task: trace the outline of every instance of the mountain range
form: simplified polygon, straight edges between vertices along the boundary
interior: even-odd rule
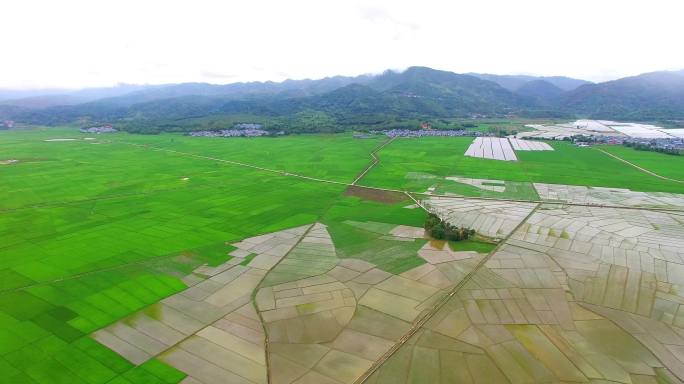
[[[367,125],[385,127],[411,120],[462,117],[584,117],[621,120],[684,120],[684,71],[660,71],[599,83],[559,76],[549,77],[492,75],[475,73],[460,74],[423,67],[411,67],[403,71],[386,71],[382,74],[351,77],[338,76],[315,80],[288,80],[281,82],[253,82],[219,85],[204,83],[189,83],[162,85],[120,85],[116,87],[79,90],[23,91],[0,90],[0,119],[11,119],[21,123],[51,125],[73,123],[82,125],[110,123],[135,131],[188,130],[199,119],[219,121],[217,127],[228,121],[262,121],[269,128],[290,130],[299,126],[309,126],[309,131],[318,129],[334,130]]]

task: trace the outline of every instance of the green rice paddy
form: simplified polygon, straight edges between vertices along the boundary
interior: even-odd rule
[[[550,142],[555,151],[517,151],[519,161],[513,162],[467,157],[463,155],[473,139],[465,137],[448,138],[438,137],[429,137],[417,139],[397,139],[377,153],[381,161],[361,181],[359,185],[402,189],[420,192],[436,183],[429,175],[441,177],[454,176],[522,182],[529,182],[626,188],[637,191],[656,191],[684,193],[684,185],[650,176],[607,155],[591,148],[580,148],[565,142]]]
[[[0,165],[0,377],[0,383],[177,383],[185,375],[155,359],[137,367],[87,336],[92,332],[187,288],[181,278],[201,264],[217,265],[229,259],[230,243],[248,237],[321,221],[327,225],[340,258],[361,258],[395,275],[425,262],[415,254],[426,241],[402,242],[388,237],[388,229],[395,225],[423,226],[424,211],[404,208],[413,201],[388,204],[344,196],[345,185],[306,180],[213,160],[206,157],[240,162],[338,182],[351,182],[370,163],[370,152],[384,141],[384,137],[359,140],[349,134],[298,136],[275,138],[194,138],[177,135],[139,136],[124,134],[93,136],[96,140],[85,140],[76,130],[67,128],[0,132],[0,160],[15,159],[16,163]],[[521,153],[517,164],[463,157],[471,139],[431,138],[415,140],[396,140],[379,153],[381,161],[359,184],[421,191],[434,183],[430,177],[413,178],[406,175],[420,172],[440,177],[456,175],[506,180],[506,195],[534,199],[528,182],[599,185],[649,191],[684,192],[684,185],[667,182],[644,174],[597,151],[578,148],[554,142],[555,152]],[[467,195],[500,196],[476,191],[471,186],[443,183],[440,190]],[[487,251],[489,246],[471,241],[451,246],[457,250]],[[76,141],[44,141],[55,138],[76,138]]]
[[[441,179],[437,179],[435,184],[432,184],[435,188],[434,192],[438,194],[454,194],[466,196],[492,198],[526,200],[536,201],[540,199],[532,183],[528,182],[505,181],[497,185],[506,188],[503,192],[486,190],[470,185],[461,183],[451,180]]]
[[[601,146],[599,148],[641,167],[662,176],[678,180],[684,181],[684,156],[678,156],[650,151],[642,151],[627,147],[614,145],[616,146]]]
[[[361,200],[353,197],[348,197],[340,200],[327,211],[322,220],[327,226],[337,250],[338,257],[345,258],[357,258],[373,263],[381,269],[394,274],[398,274],[426,262],[417,255],[417,251],[425,244],[425,240],[418,240],[410,242],[402,242],[391,238],[389,231],[397,225],[405,225],[422,227],[425,219],[424,211],[417,209],[407,209],[403,207],[410,204],[409,200],[399,203],[390,205],[377,202]]]
[[[50,137],[80,137],[72,131],[3,132],[0,136],[0,157],[20,161],[1,168],[0,268],[0,365],[8,382],[43,382],[50,375],[50,382],[105,383],[115,378],[119,382],[177,382],[182,374],[158,362],[136,368],[85,335],[187,287],[177,278],[202,263],[216,264],[228,259],[231,248],[224,244],[247,237],[310,223],[316,220],[344,190],[342,186],[286,177],[271,173],[116,142],[116,136],[96,146],[88,141],[45,142]],[[338,177],[352,179],[359,169],[338,166]],[[347,152],[350,161],[367,162],[367,158],[354,149]],[[316,159],[307,163],[324,170],[325,160]],[[340,151],[333,162],[345,163],[338,159],[344,151]]]

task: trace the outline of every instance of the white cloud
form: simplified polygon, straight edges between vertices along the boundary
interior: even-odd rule
[[[0,27],[3,54],[0,60],[0,87],[76,87],[110,85],[118,83],[157,83],[203,81],[218,83],[291,78],[316,78],[339,74],[351,75],[421,65],[458,72],[525,73],[572,76],[594,80],[602,80],[656,70],[684,68],[684,51],[679,49],[681,32],[680,20],[684,7],[679,1],[654,0],[648,1],[577,0],[564,2],[535,0],[424,1],[267,1],[171,0],[165,1],[9,0],[0,7],[3,18]]]

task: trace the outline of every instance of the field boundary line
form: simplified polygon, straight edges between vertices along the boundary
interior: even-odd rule
[[[74,200],[51,201],[47,202],[32,204],[10,208],[0,208],[0,212],[9,212],[27,209],[36,209],[81,204],[91,202],[95,202],[114,199],[123,199],[130,198],[153,195],[158,193],[169,192],[185,189],[211,189],[218,188],[221,186],[208,184],[198,184],[190,187],[186,186],[156,189],[145,192],[136,192],[120,194],[105,195],[94,197],[90,197],[82,199]]]
[[[497,198],[476,196],[466,196],[435,194],[430,193],[360,185],[354,185],[340,182],[330,181],[324,181],[326,182],[340,185],[351,186],[381,191],[433,197],[457,199],[466,199],[499,202],[539,203],[555,205],[582,206],[587,207],[644,210],[684,213],[684,208],[652,207],[642,207],[600,204],[567,202],[555,200],[534,200],[512,199]],[[7,208],[0,208],[0,212],[10,212],[28,209],[35,209],[75,205],[92,202],[115,199],[122,199],[153,195],[153,194],[179,190],[189,188],[187,187],[178,187],[176,188],[166,188],[154,190],[146,192],[138,192],[126,194],[107,195],[83,199],[66,201],[54,201],[27,205],[19,207]],[[196,186],[197,189],[213,189],[220,188],[220,186],[206,184]],[[315,181],[320,182],[325,180],[319,179],[310,179],[310,181]],[[282,176],[293,176],[291,174]],[[414,201],[416,200],[411,196]]]
[[[559,268],[566,277],[569,278],[567,270],[563,267],[559,263],[554,257],[550,256],[548,258]],[[580,300],[575,302],[581,306],[585,309],[600,316],[596,311],[586,306],[587,304],[597,306],[596,304],[588,303]],[[630,334],[629,330],[624,327],[615,321],[616,320],[605,318],[612,323],[617,327]],[[519,244],[511,245],[511,246],[534,252],[541,252],[539,251]],[[635,340],[645,348],[653,353],[653,350],[650,348],[639,339],[635,337]],[[627,314],[629,312],[622,309],[616,309],[608,307],[604,307]],[[682,380],[678,375],[673,372],[666,367],[665,367],[669,372],[679,379]],[[547,256],[549,255],[544,252]],[[604,306],[600,305],[599,306],[603,307]]]
[[[362,179],[372,168],[380,162],[379,158],[376,154],[386,146],[390,144],[396,137],[389,138],[370,153],[371,158],[372,156],[372,161],[350,185],[356,185],[358,181]]]
[[[268,275],[270,273],[297,247],[310,232],[318,222],[318,217],[316,222],[311,223],[305,232],[285,255],[267,271],[257,286],[252,292],[250,296],[250,301],[258,317],[264,332],[264,344],[265,364],[267,380],[266,383],[271,384],[272,380],[270,368],[269,340],[268,331],[266,324],[256,302],[256,296],[258,291],[262,288],[261,285]]]
[[[186,250],[182,250],[175,253],[161,255],[142,260],[137,260],[114,266],[102,268],[67,276],[41,281],[36,281],[30,284],[12,288],[0,289],[0,295],[10,292],[16,291],[36,286],[47,285],[63,281],[80,278],[88,275],[110,271],[128,267],[161,261],[164,259],[178,256],[179,252],[182,252]],[[250,235],[244,235],[248,237],[243,237],[233,240],[236,242],[243,240],[250,237],[254,237],[268,234],[272,232],[261,232]],[[280,231],[294,228],[296,227],[288,227],[280,230]]]
[[[412,326],[391,348],[372,364],[370,368],[354,381],[354,384],[363,384],[374,373],[406,343],[412,337],[423,328],[426,323],[456,295],[473,277],[484,265],[509,239],[509,238],[521,228],[537,210],[541,204],[537,203],[526,217],[501,241],[496,246],[491,252],[487,255],[459,282],[427,313],[416,322]]]
[[[258,288],[266,277],[295,247],[301,243],[305,236],[309,233],[316,223],[310,224],[306,231],[288,253],[272,267],[268,269],[266,273],[259,282],[256,289],[251,292],[249,296],[249,300],[258,316],[264,330],[265,367],[267,378],[267,384],[271,382],[270,376],[268,348],[268,340],[265,323],[256,305],[255,298]],[[179,346],[180,344],[196,335],[200,332],[214,325],[218,320],[211,323],[206,324],[200,329],[178,341],[162,351],[151,357],[148,361],[153,358],[157,358],[163,354]],[[160,299],[158,302],[150,304],[127,316],[118,320],[112,324],[118,323],[124,319],[134,315],[143,310],[153,305],[161,303],[165,299],[172,296],[180,294],[185,291],[200,284],[202,282],[196,282],[185,289]],[[201,359],[208,362],[209,364],[219,368],[221,367],[205,359]],[[229,269],[235,268],[238,265],[232,265]],[[103,330],[109,326],[105,326],[98,330]],[[189,353],[199,358],[195,353],[189,352]],[[232,313],[239,309],[234,309]],[[88,334],[92,335],[95,331]],[[234,373],[243,378],[245,377]],[[229,284],[227,282],[224,287]]]
[[[416,205],[425,211],[429,213],[429,210],[418,200],[409,192],[405,191],[407,192],[404,192],[410,199],[414,201]]]
[[[256,169],[261,171],[279,174],[279,175],[295,177],[314,181],[347,186],[350,184],[348,183],[339,181],[329,180],[303,175],[286,171],[263,167],[251,164],[236,161],[201,155],[192,153],[157,147],[141,144],[119,141],[121,143],[129,145],[141,147],[157,151],[173,153],[179,155],[192,157],[221,162],[248,168]]]
[[[683,212],[684,210],[673,208],[635,207],[582,203],[578,203],[555,201],[533,200],[508,199],[447,195],[439,195],[422,192],[402,190],[391,188],[369,186],[312,177],[286,171],[273,169],[236,161],[218,158],[185,152],[162,148],[141,144],[133,143],[122,141],[118,141],[119,143],[151,149],[156,151],[173,153],[179,155],[220,162],[228,164],[250,168],[273,173],[283,176],[289,176],[306,180],[344,186],[348,187],[355,186],[382,191],[403,193],[407,193],[426,196],[461,199],[469,199],[490,201],[513,202],[520,202],[538,204],[549,204],[579,206],[602,208],[615,208],[645,210],[653,210]],[[391,140],[385,143],[385,145],[391,143]]]
[[[645,173],[658,178],[669,181],[680,183],[684,183],[684,181],[663,176],[644,168],[618,156],[599,148],[593,148],[609,156],[627,164]]]
[[[33,283],[16,287],[4,289],[0,289],[0,295],[2,295],[10,292],[14,292],[37,286],[42,286],[85,277],[91,275],[136,266],[143,266],[169,258],[177,256],[179,254],[168,254],[166,255],[155,256],[147,259],[133,261],[123,264],[104,268],[96,269],[89,271],[42,281],[34,281]],[[153,266],[149,266],[149,268],[153,268]]]
[[[568,202],[555,200],[532,200],[510,199],[491,198],[487,197],[471,196],[443,195],[420,192],[404,191],[412,194],[431,197],[458,199],[467,199],[498,202],[508,202],[525,203],[538,204],[561,205],[586,207],[595,208],[620,209],[642,210],[684,213],[684,209],[680,208],[654,207],[626,206],[602,204]],[[367,188],[374,188],[372,187],[364,187]]]

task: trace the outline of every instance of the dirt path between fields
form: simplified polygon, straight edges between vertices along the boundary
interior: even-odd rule
[[[595,149],[609,156],[627,164],[645,173],[658,178],[669,181],[680,183],[684,183],[684,181],[663,176],[646,169],[635,164],[616,155],[610,153],[602,149],[596,148]]]
[[[506,199],[482,197],[459,196],[449,195],[441,195],[415,191],[411,191],[389,188],[365,186],[352,183],[329,180],[307,176],[285,171],[263,167],[251,164],[201,155],[169,149],[134,143],[119,141],[119,143],[146,148],[157,151],[174,153],[183,156],[187,156],[245,167],[286,176],[294,177],[306,180],[346,186],[356,186],[380,191],[406,193],[414,195],[460,199],[487,200],[494,201],[515,202],[536,203],[605,208],[615,208],[641,210],[647,210],[673,212],[682,212],[681,208],[672,208],[636,207],[601,204],[563,202],[536,200]],[[384,144],[377,148],[376,152],[391,142],[391,139]],[[358,181],[360,178],[358,177],[354,182]],[[656,175],[657,176],[663,178],[662,176]],[[682,181],[677,181],[683,183]]]
[[[372,160],[371,164],[368,165],[350,185],[356,185],[358,181],[364,177],[375,165],[379,163],[380,159],[376,154],[386,146],[392,142],[397,137],[393,137],[388,139],[370,153]]]

